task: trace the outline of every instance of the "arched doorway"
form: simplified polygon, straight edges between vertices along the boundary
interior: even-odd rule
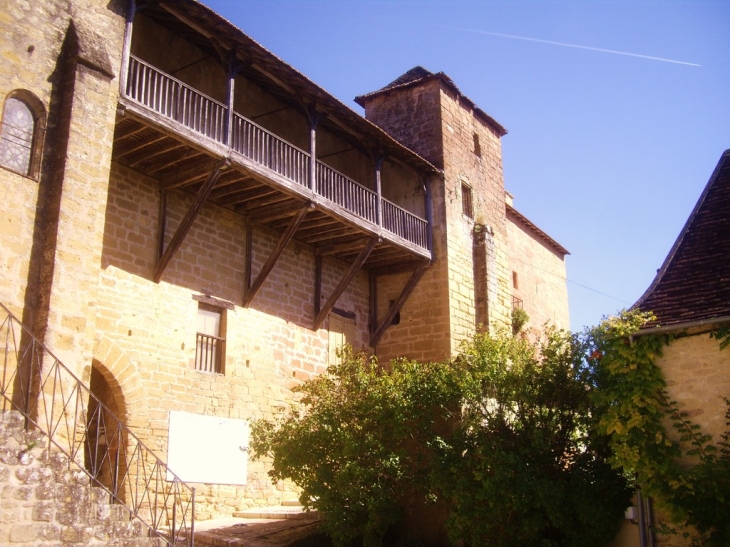
[[[127,413],[121,388],[107,369],[94,359],[91,370],[89,388],[94,397],[90,397],[87,410],[85,454],[85,468],[97,486],[101,486],[111,493],[114,498],[123,499],[125,470],[127,466],[126,459],[127,436],[121,427]]]

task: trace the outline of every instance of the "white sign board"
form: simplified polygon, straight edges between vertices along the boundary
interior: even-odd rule
[[[214,417],[176,411],[170,411],[169,422],[168,455],[168,469],[182,480],[188,482],[213,484],[246,485],[247,469],[247,450],[249,439],[249,425],[246,420]],[[166,480],[173,480],[170,471]]]

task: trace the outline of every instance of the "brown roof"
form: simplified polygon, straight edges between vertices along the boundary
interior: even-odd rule
[[[507,218],[511,220],[517,220],[534,235],[544,243],[548,247],[558,254],[563,258],[571,253],[528,219],[507,203],[506,208]]]
[[[442,72],[434,73],[420,66],[416,66],[405,73],[381,89],[356,97],[355,100],[359,105],[365,107],[366,102],[372,97],[395,90],[402,89],[420,84],[434,79],[438,79],[445,83],[457,96],[460,100],[467,104],[473,111],[475,116],[491,127],[498,133],[500,137],[507,134],[507,130],[493,118],[477,106],[473,101],[463,94],[454,83],[449,76]]]
[[[730,149],[723,154],[700,198],[650,287],[633,307],[652,312],[657,316],[656,322],[646,326],[662,326],[709,320],[730,315]]]

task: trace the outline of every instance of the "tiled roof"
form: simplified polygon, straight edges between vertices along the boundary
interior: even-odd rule
[[[368,100],[373,97],[378,95],[399,89],[403,89],[433,79],[438,79],[445,83],[456,95],[456,96],[473,110],[475,116],[488,125],[492,126],[500,137],[507,134],[507,130],[493,118],[480,108],[470,99],[461,92],[448,75],[443,72],[434,73],[420,66],[416,66],[405,73],[384,87],[375,91],[356,97],[355,102],[364,108]]]
[[[730,316],[730,149],[723,154],[707,185],[652,284],[634,306],[644,311],[652,311],[658,319],[647,327],[673,325]]]

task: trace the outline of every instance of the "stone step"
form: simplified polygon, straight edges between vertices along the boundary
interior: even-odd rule
[[[303,507],[297,503],[296,505],[290,505],[288,501],[283,504],[278,506],[258,507],[234,512],[233,516],[237,518],[256,519],[281,520],[286,519],[313,520],[319,520],[319,515],[317,511],[305,511]]]

